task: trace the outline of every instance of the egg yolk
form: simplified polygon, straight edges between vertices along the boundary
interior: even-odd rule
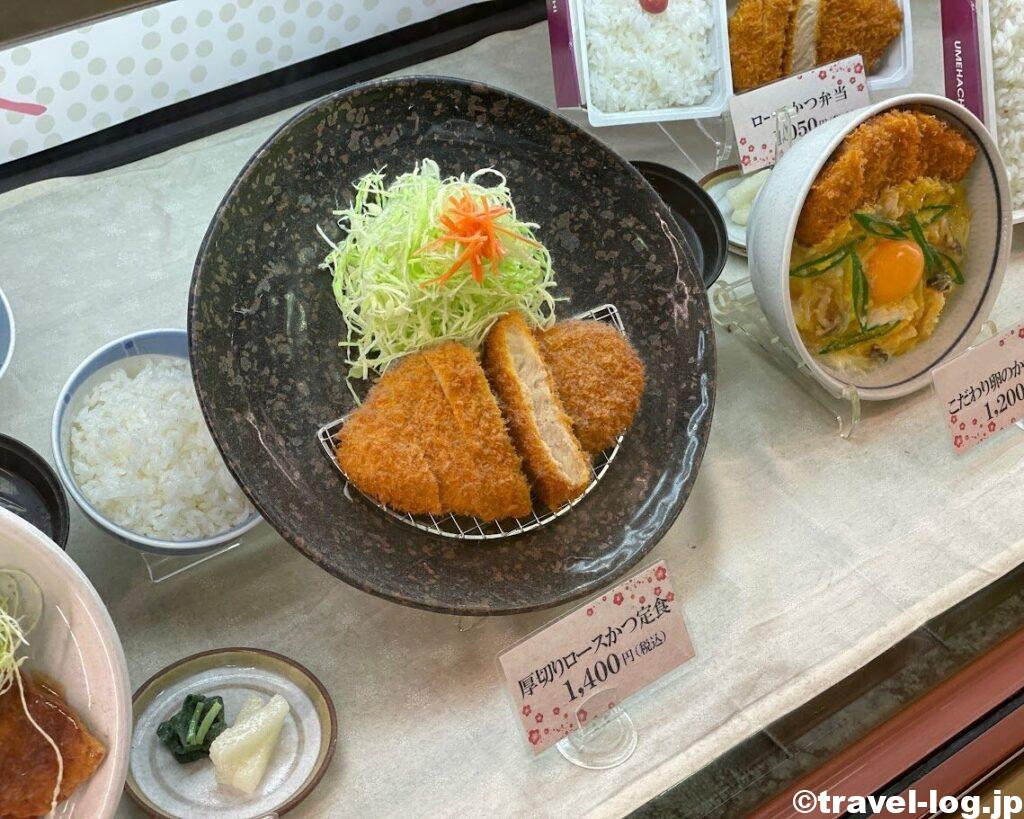
[[[924,270],[924,256],[920,248],[915,242],[902,240],[883,240],[878,242],[865,262],[865,274],[868,280],[871,298],[875,304],[884,304],[900,300],[912,292],[921,280]]]

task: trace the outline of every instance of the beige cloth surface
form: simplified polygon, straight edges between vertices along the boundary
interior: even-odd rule
[[[177,657],[218,646],[256,645],[290,655],[316,672],[332,693],[341,725],[336,757],[320,786],[293,816],[615,816],[624,814],[709,762],[730,747],[836,682],[922,623],[1024,560],[1020,433],[1013,429],[974,458],[955,459],[937,408],[928,393],[869,409],[852,442],[840,440],[817,404],[733,337],[719,332],[719,392],[711,440],[694,492],[678,522],[650,556],[671,565],[698,655],[677,676],[626,704],[639,730],[639,747],[627,764],[601,773],[574,768],[555,751],[533,760],[524,747],[500,683],[495,654],[557,613],[486,619],[463,633],[454,618],[403,608],[359,592],[321,571],[265,528],[252,544],[159,587],[150,583],[138,554],[96,531],[75,509],[69,551],[97,586],[120,632],[134,686]],[[211,214],[239,168],[287,111],[107,173],[39,183],[0,197],[0,283],[12,302],[19,340],[11,370],[0,383],[0,428],[49,455],[49,419],[57,392],[72,369],[95,348],[127,331],[184,324],[188,284],[195,255]],[[552,95],[545,27],[537,26],[491,39],[419,69],[493,81],[550,104]],[[626,155],[685,165],[657,127],[640,126],[599,132]],[[1024,321],[1024,236],[1018,234],[1007,279],[993,316],[1001,326]],[[689,147],[699,133],[691,123],[669,129]],[[742,275],[744,266],[733,259],[730,276]],[[918,71],[934,77],[923,54]],[[125,799],[123,816],[139,814]]]

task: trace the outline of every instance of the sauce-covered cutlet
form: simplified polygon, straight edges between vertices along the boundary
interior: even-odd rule
[[[58,774],[58,761],[52,747],[32,724],[24,710],[16,681],[0,698],[0,817],[7,819],[42,816],[49,812]],[[75,789],[93,775],[103,760],[105,753],[104,745],[92,735],[61,695],[25,673],[22,678],[26,703],[32,718],[55,742],[63,760],[63,775],[58,797],[59,802],[67,799]]]

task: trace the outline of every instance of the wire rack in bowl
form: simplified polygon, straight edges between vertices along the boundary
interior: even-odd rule
[[[593,457],[591,467],[591,479],[585,491],[575,499],[554,510],[548,510],[539,514],[535,509],[529,516],[498,521],[486,521],[473,517],[450,514],[438,515],[415,515],[393,509],[358,490],[341,468],[335,456],[340,431],[347,415],[319,427],[317,437],[326,456],[345,479],[345,494],[351,498],[353,491],[389,516],[422,531],[439,536],[463,540],[491,540],[515,536],[535,530],[566,514],[595,488],[618,453],[623,436],[619,436],[614,445]],[[582,320],[597,320],[611,324],[624,334],[624,327],[616,307],[611,304],[606,304],[573,317]]]

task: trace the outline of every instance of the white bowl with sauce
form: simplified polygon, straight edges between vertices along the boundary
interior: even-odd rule
[[[30,576],[42,594],[41,619],[27,636],[25,672],[42,674],[42,679],[60,692],[87,729],[106,746],[106,755],[93,776],[79,786],[56,813],[64,819],[108,819],[115,815],[126,777],[132,725],[132,698],[125,658],[120,641],[104,603],[84,573],[64,551],[38,529],[7,510],[0,508],[0,569],[21,571]]]

